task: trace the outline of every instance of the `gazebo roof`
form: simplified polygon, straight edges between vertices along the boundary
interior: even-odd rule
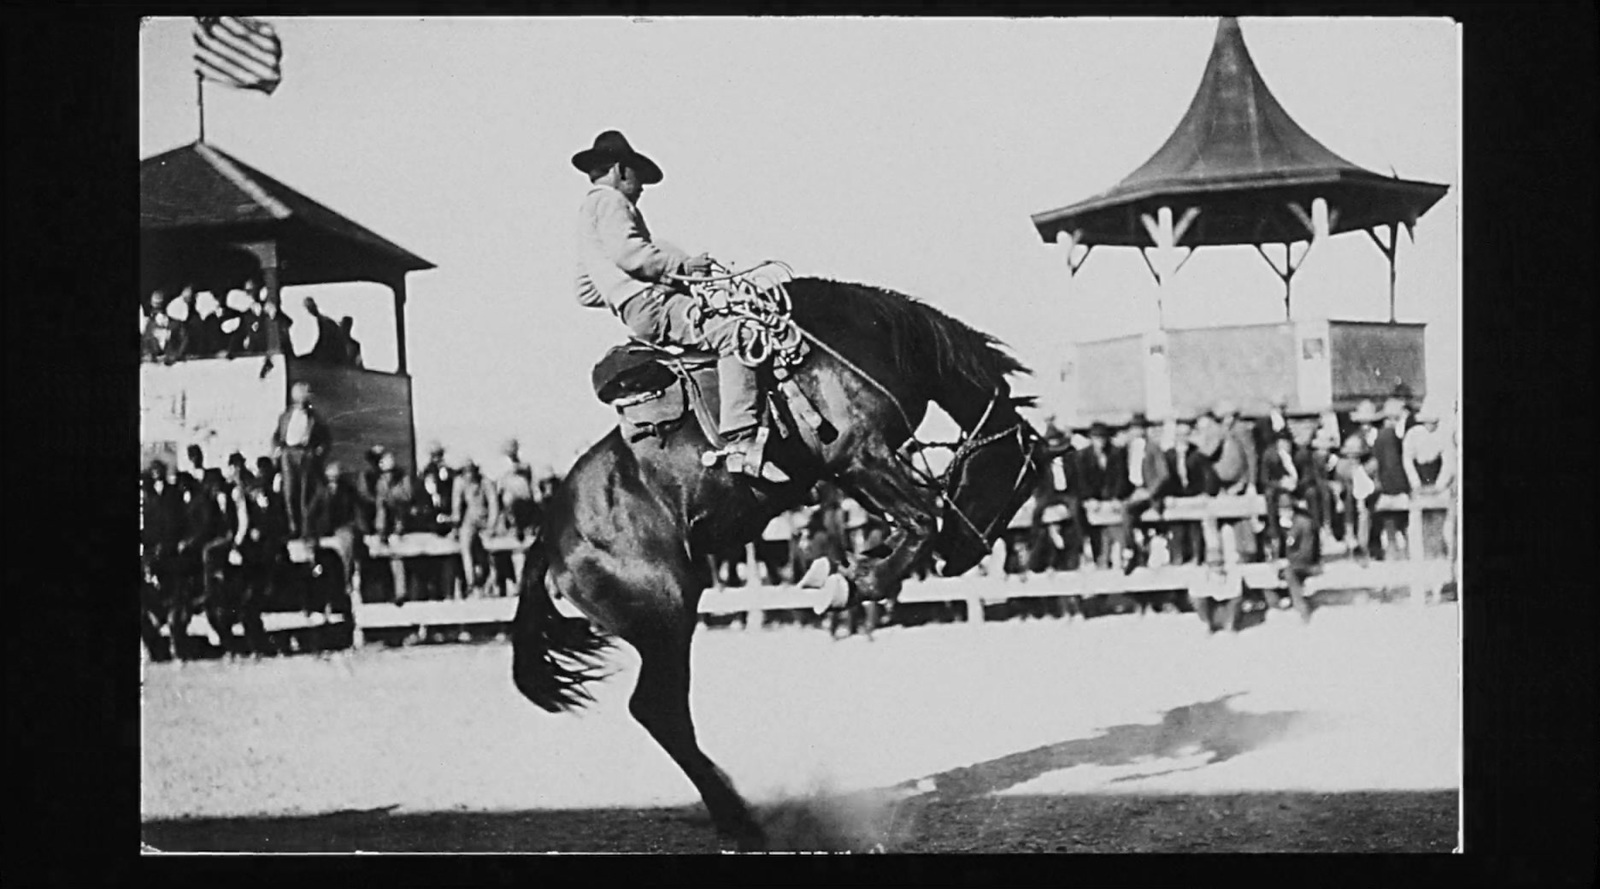
[[[409,272],[436,268],[433,264],[205,142],[196,142],[140,161],[140,231],[151,265],[170,267],[225,249],[228,245],[251,240],[275,240],[279,246],[282,283],[287,286],[355,281],[389,282]]]
[[[1248,52],[1236,18],[1221,19],[1200,85],[1186,113],[1163,145],[1146,162],[1105,193],[1062,208],[1035,214],[1032,219],[1042,238],[1050,242],[1062,231],[1075,236],[1078,243],[1149,247],[1151,239],[1139,218],[1165,205],[1180,213],[1193,206],[1201,211],[1177,242],[1181,246],[1264,244],[1307,240],[1310,233],[1289,204],[1296,203],[1309,214],[1313,198],[1324,197],[1330,210],[1330,235],[1395,223],[1412,224],[1448,192],[1445,185],[1384,176],[1358,166],[1323,146],[1291,118],[1265,85]]]

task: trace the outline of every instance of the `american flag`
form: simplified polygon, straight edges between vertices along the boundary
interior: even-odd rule
[[[193,36],[195,44],[195,70],[202,77],[238,88],[259,90],[270,95],[281,82],[281,43],[271,24],[249,17],[197,17]]]

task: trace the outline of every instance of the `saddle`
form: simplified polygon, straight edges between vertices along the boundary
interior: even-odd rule
[[[719,408],[716,364],[720,357],[715,353],[632,340],[609,350],[593,369],[592,380],[596,397],[617,410],[622,433],[631,444],[653,436],[660,439],[683,423],[691,411],[696,415],[709,441],[721,446],[716,419]]]
[[[757,370],[759,434],[764,442],[773,429],[783,438],[798,436],[813,453],[838,434],[793,381],[791,371],[809,351],[790,315],[788,296],[781,283],[753,278],[749,271],[690,284],[690,292],[697,298],[699,315],[731,315],[739,320],[739,360]],[[653,437],[662,440],[694,414],[706,438],[716,449],[727,446],[718,429],[718,353],[634,340],[611,349],[593,368],[592,381],[597,398],[618,410],[620,429],[631,444]]]

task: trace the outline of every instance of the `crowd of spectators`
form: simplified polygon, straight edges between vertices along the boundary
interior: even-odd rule
[[[201,358],[231,358],[260,355],[295,354],[291,329],[294,321],[284,312],[277,296],[263,291],[258,280],[251,278],[221,296],[186,284],[170,300],[167,291],[159,288],[147,295],[141,304],[141,354],[144,361],[167,363]],[[303,358],[325,364],[362,368],[361,344],[353,337],[353,319],[347,315],[336,321],[322,314],[314,298],[306,296],[302,305],[317,327],[316,342]]]
[[[1153,563],[1215,564],[1221,561],[1223,540],[1207,541],[1200,522],[1164,520],[1162,503],[1169,498],[1261,493],[1267,502],[1263,516],[1223,522],[1220,530],[1241,561],[1285,559],[1293,563],[1320,563],[1324,541],[1339,543],[1358,560],[1393,558],[1408,551],[1406,512],[1376,510],[1380,496],[1451,490],[1456,478],[1456,441],[1440,429],[1441,412],[1430,402],[1416,409],[1403,389],[1385,402],[1382,411],[1366,400],[1340,422],[1344,436],[1315,416],[1289,416],[1285,400],[1277,400],[1264,417],[1248,418],[1226,401],[1199,415],[1180,417],[1171,425],[1166,448],[1158,440],[1163,430],[1140,414],[1121,427],[1098,422],[1069,432],[1049,422],[1044,434],[1049,461],[1036,490],[1025,566],[1031,571],[1076,569],[1086,557],[1099,567],[1120,567],[1125,573]],[[1122,523],[1098,528],[1087,520],[1091,501],[1121,501],[1125,506]],[[1295,516],[1302,514],[1314,534],[1294,534]]]
[[[200,607],[201,603],[273,598],[290,563],[289,548],[303,545],[316,576],[342,578],[344,596],[330,597],[348,607],[355,568],[366,555],[369,536],[388,547],[399,535],[432,534],[460,540],[464,592],[469,595],[505,594],[507,581],[513,580],[509,552],[492,559],[484,541],[507,536],[524,543],[534,535],[542,505],[559,482],[552,472],[537,473],[523,460],[517,440],[507,440],[499,460],[487,474],[470,458],[452,467],[439,443],[430,444],[428,462],[412,473],[380,444],[367,449],[364,466],[350,468],[328,458],[334,434],[313,403],[310,385],[300,381],[291,388],[291,403],[272,430],[272,452],[250,460],[242,453],[229,454],[223,467],[208,467],[200,445],[186,447],[181,467],[152,459],[141,478],[143,550],[147,582],[147,642],[158,642],[158,627],[175,607]],[[409,592],[403,570],[395,571],[394,601],[405,602]],[[308,611],[328,597],[303,584],[302,603]],[[246,621],[247,633],[259,629],[259,617]]]

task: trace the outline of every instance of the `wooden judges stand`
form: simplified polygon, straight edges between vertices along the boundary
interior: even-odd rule
[[[1266,504],[1262,495],[1168,498],[1161,511],[1148,510],[1143,523],[1200,521],[1209,547],[1217,546],[1223,554],[1219,565],[1179,565],[1139,569],[1128,575],[1117,569],[1091,569],[1007,578],[996,574],[908,582],[898,601],[904,603],[963,602],[968,622],[983,622],[985,606],[1022,598],[1080,597],[1181,591],[1192,597],[1230,598],[1245,589],[1282,588],[1278,562],[1243,563],[1224,528],[1231,523],[1264,517]],[[516,597],[454,598],[459,571],[459,544],[455,539],[426,533],[395,537],[387,546],[371,536],[363,570],[385,562],[399,584],[411,584],[432,572],[447,600],[411,600],[402,605],[360,600],[361,577],[356,577],[354,640],[361,645],[367,630],[414,628],[425,635],[429,627],[505,624],[512,619]],[[1375,512],[1409,514],[1411,531],[1405,559],[1360,565],[1346,559],[1326,563],[1323,572],[1307,581],[1307,591],[1410,589],[1410,602],[1421,605],[1454,576],[1454,541],[1446,541],[1447,558],[1429,557],[1423,532],[1425,515],[1451,511],[1451,495],[1443,492],[1412,496],[1379,497]],[[760,627],[764,612],[812,608],[818,591],[756,583],[760,570],[753,543],[747,549],[749,568],[746,586],[709,588],[702,596],[698,612],[713,615],[745,614],[753,617],[745,626]],[[485,538],[489,553],[511,553],[516,576],[504,579],[519,586],[529,542],[509,537]],[[1090,525],[1104,528],[1122,523],[1122,503],[1090,501],[1085,509]],[[1028,528],[1033,510],[1027,506],[1010,525],[1012,532]],[[1047,523],[1065,519],[1065,508],[1052,508],[1042,517]],[[569,601],[556,599],[557,609],[569,616],[581,616]],[[300,552],[296,559],[309,561],[309,553]]]

